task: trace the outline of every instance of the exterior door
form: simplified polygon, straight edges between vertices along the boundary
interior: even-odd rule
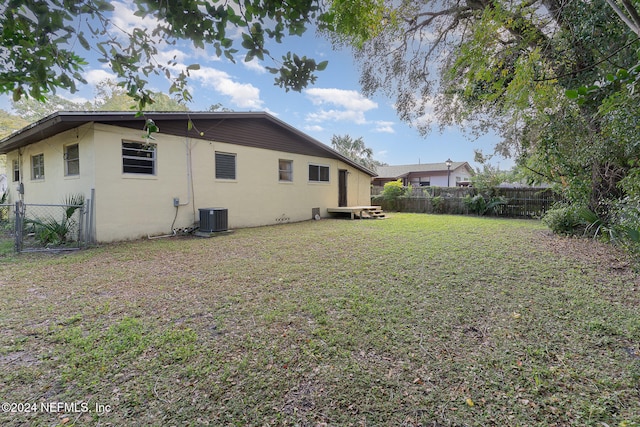
[[[339,174],[338,185],[339,186],[338,193],[338,207],[347,207],[347,180],[348,170],[339,170]]]

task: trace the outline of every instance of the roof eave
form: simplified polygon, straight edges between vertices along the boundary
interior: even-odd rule
[[[130,112],[56,112],[0,140],[0,154],[4,154],[31,144],[35,135],[40,134],[42,139],[52,136],[47,131],[64,122],[68,123],[70,128],[96,121],[103,122],[140,120],[139,116]],[[281,120],[265,112],[144,112],[144,117],[151,119],[182,119],[197,115],[199,119],[240,118],[255,118],[266,119],[295,134],[309,143],[320,148],[328,154],[373,177],[377,176],[377,173],[361,165]],[[61,132],[68,129],[62,129]]]

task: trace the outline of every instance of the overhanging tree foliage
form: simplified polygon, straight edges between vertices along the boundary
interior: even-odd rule
[[[373,150],[366,145],[361,137],[354,139],[347,135],[342,136],[338,135],[332,135],[331,144],[334,149],[343,155],[371,170],[376,171],[376,166],[383,165],[381,162],[377,161],[373,158]]]
[[[42,101],[62,88],[75,93],[78,83],[86,83],[82,73],[87,64],[83,52],[93,51],[117,76],[118,82],[137,103],[141,109],[154,100],[146,86],[148,77],[154,74],[164,75],[172,81],[170,93],[183,101],[192,98],[186,88],[188,73],[199,68],[198,64],[190,64],[174,75],[175,58],[166,63],[158,63],[159,46],[176,44],[179,40],[188,40],[197,48],[213,47],[217,56],[223,56],[232,61],[241,48],[246,62],[256,58],[263,59],[271,54],[265,45],[269,39],[281,44],[286,35],[301,35],[312,22],[321,17],[322,13],[319,2],[311,0],[292,0],[285,3],[262,0],[237,0],[223,1],[191,0],[158,2],[153,0],[134,0],[137,16],[148,18],[154,23],[153,28],[136,28],[129,30],[115,27],[111,19],[114,8],[111,2],[106,0],[8,0],[0,6],[0,93],[11,93],[15,101],[26,95]],[[327,61],[318,63],[313,59],[288,52],[271,71],[276,75],[276,83],[287,90],[300,90],[316,79],[315,72],[326,68]],[[240,30],[240,39],[233,39],[236,30]]]
[[[129,97],[124,89],[108,79],[99,83],[96,87],[96,94],[94,100],[78,103],[56,95],[49,96],[46,103],[32,98],[23,98],[18,101],[13,101],[12,106],[17,116],[24,119],[20,122],[16,122],[13,116],[14,124],[13,130],[17,130],[31,123],[41,119],[57,111],[132,111],[139,107],[133,99]],[[186,106],[178,102],[166,94],[159,92],[149,92],[155,102],[150,105],[146,105],[143,111],[189,111]],[[0,111],[0,119],[8,113]]]
[[[625,193],[620,184],[635,166],[628,162],[640,155],[637,133],[633,134],[636,121],[630,110],[635,108],[632,92],[619,91],[621,81],[638,61],[637,49],[640,45],[636,34],[620,21],[613,8],[605,1],[520,0],[515,2],[498,0],[444,0],[440,2],[384,2],[382,18],[371,28],[362,29],[352,17],[348,25],[335,25],[333,38],[339,43],[348,43],[356,48],[356,56],[362,67],[361,82],[366,95],[381,92],[394,97],[399,116],[426,134],[433,125],[426,119],[433,110],[440,125],[458,124],[479,134],[492,130],[503,138],[497,149],[500,153],[516,157],[540,181],[555,182],[573,201],[587,205],[603,217],[609,216],[609,200],[619,200]],[[586,85],[603,88],[613,69],[610,91],[592,91],[592,102],[578,102],[566,96],[567,91]],[[613,111],[613,104],[628,106],[624,112]],[[371,0],[355,1],[367,5]],[[638,3],[625,0],[626,6]]]

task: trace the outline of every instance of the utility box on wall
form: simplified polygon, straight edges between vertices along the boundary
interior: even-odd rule
[[[228,230],[228,212],[226,208],[200,208],[199,211],[200,220],[199,231],[208,233],[226,231]]]

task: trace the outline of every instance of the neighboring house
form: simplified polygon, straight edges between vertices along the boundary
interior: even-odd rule
[[[0,141],[0,154],[7,154],[7,167],[11,180],[10,201],[14,202],[20,198],[27,204],[59,204],[69,195],[79,193],[93,200],[94,239],[100,243],[170,233],[176,229],[192,227],[199,221],[200,208],[226,208],[229,229],[311,219],[318,213],[324,218],[329,207],[370,205],[370,179],[375,174],[325,145],[267,113],[192,112],[146,113],[141,118],[127,112],[60,112],[51,115]],[[159,129],[147,139],[146,122],[150,118]]]
[[[444,161],[442,163],[432,163],[408,165],[386,166],[378,166],[376,171],[378,176],[372,178],[372,186],[382,186],[386,183],[391,181],[402,180],[404,186],[436,186],[440,187],[467,186],[470,184],[470,180],[474,172],[468,162],[452,162],[449,170]]]

